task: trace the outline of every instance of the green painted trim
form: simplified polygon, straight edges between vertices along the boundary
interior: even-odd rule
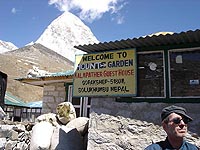
[[[126,97],[116,98],[116,101],[119,102],[126,102],[130,103],[135,102],[141,102],[158,103],[158,102],[165,103],[200,103],[200,98],[170,98],[169,76],[169,72],[168,67],[169,69],[169,63],[168,54],[169,50],[176,49],[182,49],[193,48],[200,47],[200,43],[192,43],[188,44],[184,44],[174,45],[161,46],[151,47],[147,47],[137,48],[137,52],[141,52],[158,51],[164,51],[164,56],[165,74],[165,89],[166,97],[164,98],[157,98],[159,97],[153,98],[142,98]]]
[[[143,102],[156,103],[160,102],[161,103],[200,103],[200,98],[133,98],[128,97],[124,98],[120,98],[116,99],[116,102],[125,102],[129,103],[138,102]]]
[[[66,96],[65,97],[65,101],[67,101],[68,95],[68,89],[70,85],[73,85],[73,83],[64,83]]]
[[[145,47],[137,47],[137,52],[143,52],[147,51],[146,52],[151,51],[164,50],[168,50],[166,51],[173,49],[178,49],[187,48],[191,48],[200,47],[200,43],[191,43],[187,44],[189,43],[185,44],[173,45],[159,46]]]
[[[168,54],[168,50],[164,50],[164,64],[165,68],[164,66],[165,72],[165,90],[166,98],[169,98],[170,96],[169,81],[169,77],[170,79],[169,74],[169,61]]]

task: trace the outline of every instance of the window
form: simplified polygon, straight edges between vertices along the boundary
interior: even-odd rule
[[[170,92],[171,97],[196,97],[200,96],[200,79],[199,81],[200,75],[200,48],[196,49],[189,49],[175,50],[171,50],[169,51],[170,71],[170,83],[171,87]]]
[[[137,55],[138,67],[137,65],[138,75],[138,85],[137,87],[138,95],[136,96],[141,97],[164,97],[165,90],[164,89],[164,66],[163,52],[151,52],[147,53],[138,53]]]
[[[81,116],[85,117],[89,117],[90,107],[90,103],[91,99],[87,97],[73,97],[73,85],[69,85],[68,88],[68,97],[67,101],[71,102],[73,105],[75,109],[77,117],[81,117]]]

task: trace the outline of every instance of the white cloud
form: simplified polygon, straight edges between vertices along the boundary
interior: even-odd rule
[[[126,3],[125,0],[49,0],[49,5],[54,5],[61,11],[69,11],[76,10],[76,11],[81,19],[87,21],[87,22],[91,22],[94,20],[100,19],[103,15],[103,14],[108,12],[112,14],[116,14],[123,8]]]
[[[124,16],[119,16],[116,18],[117,24],[121,24],[124,23]]]
[[[11,13],[16,14],[17,11],[16,8],[12,8],[11,11]]]

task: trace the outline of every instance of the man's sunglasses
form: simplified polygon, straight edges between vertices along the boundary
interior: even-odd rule
[[[187,123],[191,121],[190,120],[186,118],[182,118],[176,117],[178,118],[175,118],[168,122],[172,122],[176,124],[180,124],[180,123],[182,119],[184,123],[187,124],[189,124]]]

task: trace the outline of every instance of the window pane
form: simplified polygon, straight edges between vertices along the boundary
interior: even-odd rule
[[[91,105],[91,97],[88,97],[88,105]]]
[[[163,53],[161,52],[156,52],[154,53],[140,54],[136,55],[138,56],[137,60],[138,59],[138,96],[140,97],[164,97],[164,75],[163,70],[164,72],[163,63]]]
[[[200,49],[196,49],[198,50],[190,50],[174,51],[170,51],[170,66],[171,86],[171,96],[174,97],[194,96],[200,96],[200,86],[199,82],[200,74]]]
[[[80,105],[80,98],[74,97],[72,99],[72,104],[75,105]]]

